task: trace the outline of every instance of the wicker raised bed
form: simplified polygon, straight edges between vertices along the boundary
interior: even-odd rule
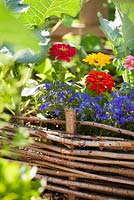
[[[47,179],[47,190],[68,194],[68,200],[79,198],[80,199],[103,200],[125,199],[129,200],[134,199],[134,132],[97,123],[81,121],[76,121],[76,114],[74,110],[68,109],[70,110],[66,110],[66,121],[52,119],[46,120],[33,117],[14,117],[14,121],[22,121],[26,124],[32,124],[26,128],[30,131],[30,135],[34,138],[34,143],[33,143],[25,148],[18,147],[13,147],[11,154],[7,159],[11,159],[16,153],[20,155],[16,159],[17,162],[29,163],[30,166],[34,165],[38,166],[37,178],[46,177]],[[106,132],[106,130],[114,133],[114,137],[110,135],[100,136],[95,131],[92,135],[78,134],[76,132],[78,124],[84,126],[88,126],[100,128]],[[3,140],[3,132],[5,132],[7,137],[5,138],[9,144],[14,136],[16,128],[12,125],[8,125],[1,129],[0,134]],[[56,130],[49,130],[46,128],[46,124],[62,125],[66,125],[66,131]],[[2,147],[2,139],[0,144]]]

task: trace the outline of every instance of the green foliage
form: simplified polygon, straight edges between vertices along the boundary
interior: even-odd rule
[[[33,33],[26,29],[26,27],[22,24],[20,20],[15,17],[15,15],[8,10],[5,6],[2,0],[0,3],[0,45],[2,45],[6,43],[12,45],[10,44],[14,45],[15,49],[18,50],[26,48],[30,48],[36,51],[39,49],[38,44],[38,40],[36,36]]]
[[[114,20],[115,16],[114,17],[115,13],[115,6],[113,2],[111,1],[113,0],[107,0],[107,2],[102,4],[105,5],[103,6],[108,8],[108,20]]]
[[[115,20],[113,21],[109,21],[105,19],[99,14],[99,18],[101,26],[101,28],[104,32],[107,38],[111,43],[111,46],[114,52],[115,56],[115,63],[117,67],[117,72],[120,74],[122,74],[123,80],[128,83],[131,82],[130,79],[132,80],[132,78],[130,74],[128,73],[128,69],[126,69],[124,70],[123,64],[124,58],[128,55],[133,55],[134,53],[134,36],[133,38],[134,32],[134,11],[133,13],[134,6],[134,2],[131,0],[113,0],[116,9],[115,16]]]
[[[42,58],[42,61],[47,54],[46,53],[48,46],[44,44],[49,43],[47,36],[42,37],[40,33],[43,29],[44,21],[49,18],[51,22],[51,17],[55,16],[59,18],[64,14],[75,16],[80,9],[80,0],[44,0],[40,1],[36,0],[25,0],[23,5],[19,0],[14,1],[12,0],[4,0],[0,2],[0,102],[1,100],[0,109],[0,118],[9,121],[9,112],[15,115],[18,111],[21,100],[21,93],[22,89],[29,79],[34,65],[38,68],[37,72],[47,75],[51,76],[51,65],[47,58],[45,61],[45,65],[47,68],[43,67],[43,61],[41,64],[39,63]],[[30,200],[28,199],[40,200],[41,184],[37,181],[31,180],[35,177],[35,173],[32,172],[34,168],[30,169],[29,167],[23,165],[21,166],[15,163],[10,163],[0,158],[0,199],[5,200]],[[29,135],[24,129],[18,129],[18,130],[12,144],[10,145],[17,146],[24,146],[31,142]],[[5,140],[5,142],[2,147],[8,147],[1,150],[1,155],[4,155],[10,157],[9,153],[10,149]],[[26,20],[28,25],[34,25],[37,27],[34,30],[35,34],[26,28]],[[24,9],[28,9],[27,13],[23,13]],[[38,44],[40,40],[41,49]],[[2,154],[4,151],[8,154]],[[50,66],[47,66],[49,62]],[[28,3],[30,7],[28,8]],[[30,63],[34,63],[33,65]]]
[[[25,0],[24,3],[29,3],[30,7],[27,13],[23,16],[26,21],[28,25],[33,26],[41,27],[44,23],[46,19],[52,16],[55,16],[59,18],[64,14],[70,15],[74,17],[79,12],[80,8],[80,0],[43,0],[39,1],[35,0]]]
[[[0,114],[1,112],[0,118],[2,118],[6,116],[4,113],[4,111],[9,111],[13,114],[18,111],[17,106],[18,108],[19,103],[21,100],[21,90],[29,78],[31,74],[31,68],[28,67],[30,66],[20,65],[16,65],[14,61],[14,58],[11,53],[6,50],[2,49],[4,50],[0,52],[0,102],[1,100],[0,108]],[[8,52],[3,52],[6,51]]]
[[[119,28],[120,28],[120,24],[118,24],[118,22],[117,17],[113,22],[103,18],[101,14],[98,14],[99,19],[101,26],[102,31],[104,32],[108,40],[111,42],[111,46],[115,54],[119,56],[120,57],[124,56],[124,52],[125,53],[122,35]]]
[[[25,146],[33,142],[32,138],[30,138],[29,133],[30,132],[26,129],[21,127],[22,128],[18,128],[15,136],[13,139],[13,145],[18,146],[22,146],[20,147]]]
[[[134,20],[134,12],[133,14],[134,2],[131,0],[113,0],[114,3],[117,9],[119,9],[122,14],[124,15],[126,13],[128,18],[132,21]]]
[[[39,181],[33,181],[31,180],[35,177],[36,171],[36,167],[30,168],[29,166],[25,165],[21,165],[17,163],[9,162],[4,159],[1,159],[0,157],[0,180],[1,178],[0,185],[0,199],[5,200],[28,200],[33,198],[33,199],[37,200],[41,200],[39,196],[40,192],[38,191],[42,191],[41,182]]]
[[[37,77],[41,79],[42,80],[52,80],[52,74],[54,71],[52,67],[52,64],[49,58],[46,58],[44,61],[34,67],[34,72],[36,76]]]
[[[90,52],[98,52],[102,50],[102,42],[100,38],[94,35],[87,34],[87,35],[82,36],[81,41],[81,46],[83,46],[86,52],[87,50],[88,54]]]
[[[121,22],[121,30],[124,43],[125,49],[125,55],[131,54],[131,50],[132,52],[134,48],[134,37],[133,39],[134,31],[134,11],[133,13],[134,7],[134,1],[130,0],[113,0],[113,2],[114,2],[117,9],[119,13]]]
[[[104,32],[108,40],[110,40],[112,44],[113,49],[115,53],[115,55],[121,58],[129,54],[132,54],[134,49],[134,41],[133,37],[134,33],[134,11],[133,13],[134,6],[134,2],[130,0],[113,0],[114,3],[116,8],[115,20],[113,21],[109,21],[105,19],[100,15],[98,15],[100,20],[101,28]],[[131,7],[130,5],[131,3]]]
[[[68,27],[72,27],[72,25],[74,21],[74,17],[69,16],[65,15],[62,19],[62,22],[64,26]]]
[[[80,81],[85,75],[88,71],[89,70],[89,66],[83,62],[82,61],[82,60],[85,56],[86,53],[85,52],[81,46],[80,48],[79,44],[77,47],[76,45],[77,53],[73,59],[69,62],[53,60],[53,61],[49,58],[47,58],[42,62],[34,66],[34,70],[33,72],[36,77],[36,80],[37,78],[39,82],[46,81],[57,81],[59,80],[64,82],[69,81]]]

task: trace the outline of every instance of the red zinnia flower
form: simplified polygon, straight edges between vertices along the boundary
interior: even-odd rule
[[[95,90],[96,94],[98,94],[98,95],[102,92],[106,92],[106,90],[111,91],[113,86],[114,86],[114,81],[111,75],[106,73],[106,72],[90,71],[88,75],[87,76],[85,81],[88,86],[89,84],[89,89],[90,91]]]
[[[57,43],[58,44],[53,44],[51,48],[49,49],[49,53],[50,55],[58,60],[63,60],[69,62],[70,62],[70,58],[74,56],[75,56],[76,52],[76,49],[75,48],[70,46],[69,44]]]

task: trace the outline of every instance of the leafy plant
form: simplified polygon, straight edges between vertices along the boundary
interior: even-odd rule
[[[118,71],[122,75],[125,82],[129,82],[130,80],[128,69],[124,69],[123,64],[124,58],[128,55],[133,55],[134,51],[134,41],[133,37],[134,31],[134,15],[133,11],[134,7],[134,2],[130,0],[122,0],[124,1],[118,0],[113,0],[116,10],[115,16],[115,20],[113,21],[109,21],[105,19],[99,14],[99,18],[101,26],[101,28],[104,32],[107,38],[110,42],[115,55],[114,63],[117,67],[117,73]]]
[[[3,1],[1,1],[0,4],[0,46],[5,45],[3,44],[12,45],[15,49],[16,51],[21,49],[30,48],[35,51],[37,51],[39,50],[38,41],[37,37],[30,31],[27,29],[26,28],[22,22],[13,15],[13,13],[5,6]],[[17,36],[18,32],[20,34]]]
[[[80,8],[80,2],[75,0],[69,2],[65,1],[60,2],[56,0],[50,1],[41,1],[40,4],[36,1],[25,1],[23,5],[19,0],[14,1],[10,0],[0,1],[0,42],[2,47],[0,57],[1,55],[0,83],[1,81],[1,105],[0,112],[3,112],[5,108],[11,111],[16,110],[16,105],[20,100],[20,95],[21,89],[27,81],[31,74],[32,68],[31,63],[37,64],[47,56],[48,42],[50,41],[48,33],[46,34],[42,28],[37,29],[32,32],[25,27],[25,22],[24,18],[29,20],[30,13],[33,12],[32,16],[32,20],[36,21],[36,25],[39,27],[42,26],[46,18],[48,18],[54,14],[55,16],[59,17],[63,14],[69,14],[73,16],[76,15]],[[26,8],[29,10],[25,13],[21,12]],[[13,14],[14,11],[21,14]],[[26,71],[30,73],[27,73],[28,76],[25,76]],[[41,18],[39,19],[39,14],[41,14]],[[38,43],[40,40],[40,48]],[[10,8],[13,12],[9,10]]]
[[[46,0],[42,0],[39,2],[36,0],[26,0],[23,2],[30,5],[30,7],[27,13],[23,16],[27,23],[29,25],[33,27],[33,26],[42,27],[44,24],[46,19],[52,16],[60,17],[64,14],[66,14],[75,17],[78,12],[80,9],[80,0]]]
[[[0,175],[1,179],[0,184],[0,199],[5,200],[28,200],[30,199],[41,200],[40,195],[41,191],[43,191],[43,187],[45,186],[46,182],[45,180],[42,180],[42,185],[41,183],[38,179],[38,181],[33,180],[34,176],[35,177],[37,169],[36,167],[30,168],[29,166],[25,165],[21,165],[18,163],[10,162],[4,159],[0,158]]]
[[[82,36],[81,41],[81,46],[83,46],[86,52],[90,53],[91,52],[98,52],[102,50],[102,46],[103,46],[101,39],[95,35],[85,34],[87,35]]]
[[[116,7],[116,11],[115,20],[113,21],[109,21],[105,19],[100,15],[99,14],[100,25],[101,23],[101,28],[104,32],[109,40],[111,41],[113,49],[118,57],[126,56],[127,55],[133,53],[134,43],[133,35],[134,33],[134,22],[133,24],[134,16],[133,10],[134,6],[134,2],[130,0],[122,0],[124,1],[118,0],[113,0],[114,3]],[[131,3],[131,7],[130,5]]]
[[[9,0],[4,0],[0,2],[0,99],[1,103],[0,108],[0,119],[9,121],[9,113],[15,114],[18,112],[18,108],[21,101],[21,91],[24,86],[29,79],[34,65],[37,65],[40,61],[44,59],[47,54],[45,49],[49,50],[47,45],[49,41],[48,34],[44,33],[44,24],[46,19],[49,19],[51,22],[51,17],[55,16],[59,18],[64,14],[75,16],[80,8],[80,2],[77,0],[70,1],[46,0],[39,1],[35,0],[24,1],[24,4],[20,3],[23,1],[15,0],[17,1]],[[1,179],[0,184],[0,199],[7,200],[26,200],[33,199],[38,200],[40,199],[39,195],[42,190],[41,185],[38,181],[34,181],[31,179],[35,177],[35,173],[33,173],[34,168],[30,168],[26,166],[22,165],[22,167],[15,163],[11,163],[4,160],[0,158],[0,175]],[[29,142],[29,136],[23,129],[19,129],[13,141],[13,146],[22,146],[27,144],[27,139]],[[0,123],[0,126],[3,126],[3,123]],[[33,28],[32,32],[28,27],[29,28]],[[30,26],[26,27],[26,24]],[[25,9],[26,13],[23,12]],[[4,150],[2,148],[1,152]]]

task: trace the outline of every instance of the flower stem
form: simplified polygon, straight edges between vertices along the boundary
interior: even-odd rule
[[[124,82],[129,83],[129,78],[128,69],[125,69],[123,77],[124,81]]]

